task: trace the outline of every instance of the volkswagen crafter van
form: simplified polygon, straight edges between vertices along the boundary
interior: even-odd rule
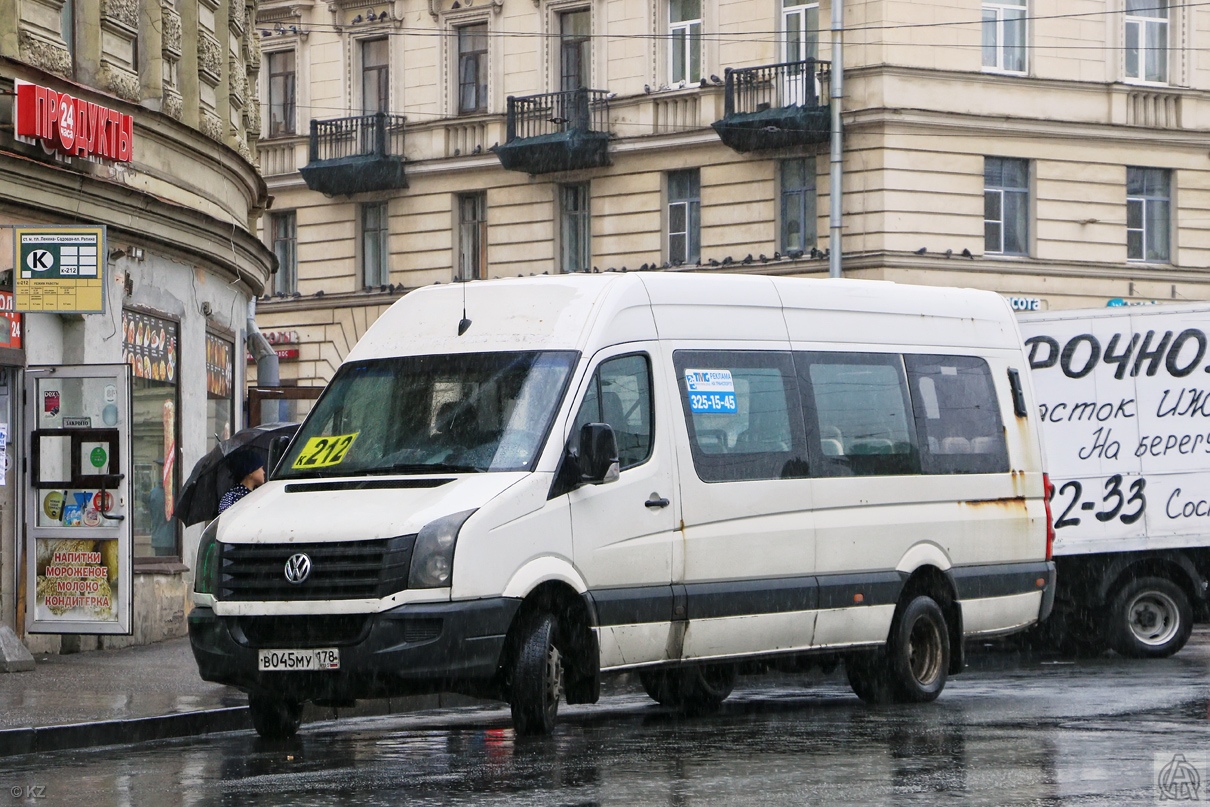
[[[595,703],[603,673],[634,670],[653,699],[671,707],[704,710],[727,698],[738,673],[844,664],[855,693],[868,702],[930,702],[962,665],[965,638],[1023,630],[1049,613],[1054,591],[1050,520],[1026,359],[1009,303],[994,293],[874,282],[669,273],[631,273],[510,279],[430,287],[407,294],[376,321],[342,364],[266,483],[207,526],[200,543],[189,632],[202,678],[247,690],[256,729],[268,737],[296,732],[304,701],[343,705],[354,699],[449,691],[506,700],[519,735],[551,732],[560,702]]]

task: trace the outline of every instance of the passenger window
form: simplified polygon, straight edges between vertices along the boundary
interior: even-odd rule
[[[895,475],[919,473],[919,462],[913,438],[907,392],[900,356],[891,354],[867,354],[810,352],[796,355],[807,415],[807,426],[812,446],[818,441],[818,476]]]
[[[928,355],[907,355],[905,359],[914,405],[914,415],[922,451],[921,462],[925,473],[938,474],[986,473],[1008,472],[1009,467],[1004,429],[989,366],[983,359],[972,357]]]
[[[618,447],[620,466],[622,470],[642,464],[650,457],[652,444],[653,404],[652,400],[649,361],[645,355],[629,355],[608,360],[602,363],[592,377],[583,402],[574,422],[571,440],[576,441],[581,428],[585,423],[602,422],[608,424],[614,432]]]
[[[708,482],[804,477],[808,475],[801,412],[798,404],[790,354],[771,352],[676,351],[675,358],[682,403],[687,422],[694,465],[699,477]]]

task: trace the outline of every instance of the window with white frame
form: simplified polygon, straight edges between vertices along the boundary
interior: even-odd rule
[[[985,241],[984,254],[1027,255],[1029,242],[1028,222],[1029,212],[1029,169],[1028,160],[987,157],[985,161]]]
[[[1018,73],[1026,72],[1026,0],[996,0],[996,2],[984,2],[982,8],[982,65],[985,70]]]
[[[488,41],[488,23],[477,23],[470,25],[460,26],[457,30],[458,56],[457,73],[458,79],[458,110],[459,114],[481,113],[487,111]]]
[[[464,281],[486,278],[487,244],[487,223],[486,194],[482,192],[458,194],[456,201],[458,222],[458,273],[456,279]]]
[[[588,87],[590,79],[591,35],[591,11],[586,8],[559,14],[560,36],[560,75],[559,90],[565,92]]]
[[[389,113],[389,42],[386,37],[360,41],[361,67],[362,115],[369,115],[380,112]]]
[[[668,260],[675,265],[697,263],[700,259],[700,173],[698,169],[689,169],[667,173],[667,242]]]
[[[588,182],[559,186],[560,256],[560,269],[564,272],[583,272],[589,269],[591,258],[590,200]]]
[[[269,219],[273,252],[278,260],[278,270],[274,277],[274,291],[290,295],[297,290],[297,230],[296,211],[273,212]]]
[[[1170,236],[1171,232],[1171,172],[1167,169],[1127,167],[1126,211],[1128,260],[1134,261],[1166,263],[1171,260]]]
[[[363,287],[377,287],[388,283],[389,274],[388,261],[388,211],[386,201],[361,204],[361,258]]]
[[[783,252],[803,251],[815,246],[817,237],[816,226],[816,191],[814,158],[797,158],[780,161],[779,166],[780,194],[781,204],[780,215],[779,250]]]
[[[1125,32],[1125,75],[1127,79],[1158,83],[1168,83],[1168,57],[1169,27],[1168,0],[1126,0]]]
[[[702,75],[701,66],[701,41],[702,21],[701,0],[669,0],[669,28],[670,82],[675,84],[681,82],[695,83],[700,81]]]
[[[293,50],[268,53],[268,96],[269,116],[268,137],[276,137],[294,134],[296,130],[295,118],[296,96],[296,58]]]
[[[782,17],[783,32],[782,51],[782,62],[795,62],[817,58],[818,54],[819,26],[819,3],[802,3],[795,0],[783,0]]]

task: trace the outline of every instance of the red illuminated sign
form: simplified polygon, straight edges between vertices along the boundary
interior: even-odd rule
[[[120,162],[129,162],[133,155],[133,117],[94,103],[38,85],[17,81],[16,86],[16,135],[28,142],[40,142],[47,148],[69,156],[92,158]]]

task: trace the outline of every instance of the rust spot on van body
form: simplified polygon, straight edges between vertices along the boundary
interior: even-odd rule
[[[973,507],[993,507],[1011,510],[1019,509],[1023,512],[1027,512],[1027,501],[1025,496],[1006,497],[994,499],[960,501],[960,504]]]

